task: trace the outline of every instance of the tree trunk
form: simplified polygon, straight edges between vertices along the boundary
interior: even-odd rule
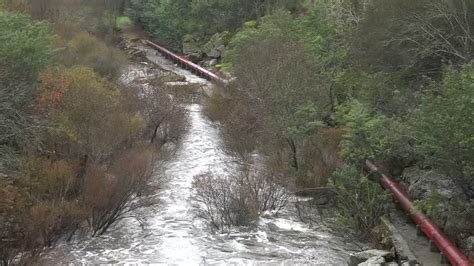
[[[291,166],[295,168],[296,172],[297,171],[299,170],[299,166],[297,156],[297,152],[296,145],[293,139],[291,138],[287,138],[288,143],[290,147],[292,159]]]

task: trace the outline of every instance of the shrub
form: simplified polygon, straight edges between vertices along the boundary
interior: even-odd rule
[[[23,81],[31,81],[36,79],[36,74],[44,68],[52,60],[53,50],[51,45],[52,39],[48,25],[43,22],[34,22],[28,17],[19,13],[0,11],[0,83],[5,83]]]
[[[474,180],[474,115],[474,69],[474,63],[466,65],[462,70],[456,70],[452,68],[446,69],[444,78],[442,83],[429,94],[424,97],[420,110],[415,116],[413,126],[416,131],[418,141],[415,149],[424,156],[427,164],[443,173],[456,177],[460,177],[469,180]]]
[[[153,153],[150,148],[142,148],[125,152],[115,160],[111,167],[110,171],[106,171],[103,166],[95,165],[88,168],[85,178],[83,197],[83,203],[88,212],[88,221],[92,236],[100,235],[106,232],[110,226],[133,212],[134,210],[155,204],[156,202],[153,197],[140,197],[150,189],[150,179],[153,174],[154,166]]]
[[[224,229],[233,226],[248,226],[253,224],[258,218],[260,214],[269,211],[277,213],[287,204],[289,196],[287,191],[273,174],[247,169],[240,173],[226,177],[216,177],[209,173],[195,177],[193,185],[196,189],[195,199],[201,206],[201,214],[211,225],[217,229]]]
[[[404,132],[409,128],[396,118],[388,118],[381,114],[370,112],[363,104],[356,100],[339,107],[337,113],[337,119],[340,124],[344,126],[344,130],[343,139],[341,143],[341,157],[348,162],[359,165],[367,159],[387,160],[396,155],[402,155],[410,153],[410,142],[413,138],[407,137],[411,135]]]
[[[115,79],[120,76],[123,68],[126,64],[126,58],[120,51],[114,48],[107,47],[105,43],[102,42],[95,37],[88,33],[83,32],[76,35],[67,45],[67,49],[63,55],[63,61],[68,65],[81,64],[91,68],[102,76],[111,79]]]
[[[361,171],[356,167],[345,165],[335,172],[331,185],[335,189],[337,197],[337,213],[341,225],[357,230],[362,236],[369,237],[372,231],[379,222],[380,217],[386,213],[386,205],[388,202],[389,196],[378,183],[378,180],[371,181],[366,176],[362,175]]]

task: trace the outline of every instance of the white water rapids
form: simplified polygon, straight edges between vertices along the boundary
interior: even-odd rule
[[[328,230],[311,228],[297,220],[292,203],[277,217],[266,217],[259,220],[257,229],[236,229],[229,233],[216,233],[209,229],[205,221],[196,216],[196,206],[192,198],[193,193],[192,182],[195,176],[209,171],[218,174],[223,174],[234,169],[233,159],[223,151],[218,126],[208,120],[202,113],[200,104],[196,103],[187,106],[190,111],[188,131],[178,146],[173,158],[164,167],[164,174],[168,180],[157,193],[161,201],[159,205],[152,208],[140,210],[146,221],[142,227],[133,219],[124,219],[104,235],[96,238],[78,237],[70,242],[60,244],[47,257],[48,264],[162,264],[185,265],[213,264],[254,265],[288,265],[301,264],[324,265],[346,265],[349,252],[356,248],[347,239],[335,235]],[[189,82],[210,85],[206,81],[184,70],[178,68],[147,48],[149,60],[158,64],[165,69],[185,76]],[[131,66],[130,71],[138,71]]]

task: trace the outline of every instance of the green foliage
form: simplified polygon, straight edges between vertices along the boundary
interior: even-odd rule
[[[338,215],[340,223],[345,226],[355,229],[362,235],[369,236],[374,228],[379,224],[380,217],[386,213],[386,209],[385,205],[388,203],[389,197],[388,193],[384,191],[378,182],[373,182],[363,175],[360,168],[346,165],[336,171],[331,182],[331,187],[336,191],[337,195]]]
[[[462,177],[473,180],[474,176],[474,81],[474,63],[466,65],[462,70],[456,70],[452,68],[447,68],[442,83],[434,88],[432,92],[424,97],[421,106],[420,110],[415,116],[413,123],[413,127],[416,131],[418,141],[415,149],[424,156],[427,164],[446,174],[458,177]]]
[[[293,119],[290,123],[291,125],[288,129],[289,135],[294,137],[305,136],[309,135],[316,129],[325,125],[319,118],[318,114],[318,110],[314,104],[302,105],[295,114]]]
[[[193,33],[186,30],[194,24],[188,21],[189,17],[189,11],[191,7],[191,0],[180,0],[176,1],[170,0],[146,0],[148,1],[134,2],[132,3],[132,7],[135,11],[135,19],[139,21],[150,35],[164,45],[175,50],[181,50],[181,44],[186,33]]]
[[[393,118],[389,118],[380,114],[370,112],[363,104],[356,100],[348,103],[348,104],[338,107],[337,119],[340,124],[344,126],[345,131],[341,145],[341,156],[347,161],[359,165],[367,159],[388,159],[392,156],[398,154],[403,154],[409,147],[403,133],[406,128],[400,120]]]
[[[28,144],[33,142],[32,132],[33,126],[28,114],[28,110],[32,100],[34,99],[36,91],[35,85],[37,74],[40,71],[52,60],[53,52],[51,45],[52,36],[46,23],[38,22],[34,22],[28,17],[19,13],[0,11],[0,131],[0,169],[10,168],[16,160],[17,154],[22,149]]]
[[[439,205],[440,201],[440,196],[439,194],[435,189],[430,195],[429,197],[421,200],[417,200],[415,203],[415,206],[418,211],[421,211],[425,213],[429,216],[432,217],[436,214],[437,210],[437,205]]]
[[[70,66],[78,64],[88,66],[101,75],[110,79],[115,79],[120,76],[126,63],[126,58],[119,50],[109,47],[104,43],[92,35],[84,32],[76,35],[67,45],[67,49],[63,55],[63,60],[65,64]]]
[[[190,34],[201,43],[206,43],[208,39],[216,33],[226,31],[233,32],[245,25],[246,28],[255,28],[259,19],[265,15],[268,11],[277,9],[296,10],[299,6],[298,1],[261,0],[181,0],[177,1],[163,0],[145,0],[143,1],[132,1],[132,10],[134,10],[134,16],[144,27],[147,32],[160,42],[175,50],[181,50],[181,45],[185,35]]]
[[[233,63],[235,64],[238,59],[240,53],[245,47],[258,46],[259,43],[269,42],[273,39],[281,38],[295,40],[292,38],[292,20],[291,15],[287,12],[281,10],[272,15],[262,18],[258,27],[247,27],[242,29],[234,35],[227,47],[228,51],[224,56],[224,61]]]
[[[121,106],[123,99],[119,90],[111,83],[97,75],[92,69],[82,66],[76,66],[71,68],[57,70],[53,75],[58,77],[52,82],[60,85],[61,89],[56,89],[57,86],[51,86],[43,81],[43,87],[38,100],[39,107],[43,107],[44,113],[49,119],[54,129],[51,135],[67,142],[63,156],[72,156],[76,158],[86,155],[93,159],[102,159],[111,155],[114,150],[118,148],[122,141],[128,137],[132,136],[141,129],[141,124],[134,114],[128,113]]]
[[[48,25],[43,22],[34,22],[28,17],[19,13],[0,11],[0,78],[2,82],[27,80],[28,81],[35,80],[36,74],[44,68],[52,60],[53,50],[51,46],[52,37]]]
[[[0,165],[0,170],[3,170],[12,166],[16,160],[17,154],[23,147],[32,142],[33,142],[31,126],[32,121],[31,121],[25,108],[31,101],[31,93],[32,88],[26,85],[5,85],[0,82]]]
[[[247,21],[244,23],[244,27],[251,28],[256,28],[257,26],[257,21],[253,20],[249,20],[251,21]]]

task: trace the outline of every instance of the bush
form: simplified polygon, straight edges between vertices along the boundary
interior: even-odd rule
[[[141,208],[155,204],[156,200],[152,197],[146,197],[142,198],[141,196],[147,193],[150,188],[150,180],[154,172],[154,155],[152,149],[145,147],[128,151],[117,158],[112,165],[110,171],[105,171],[104,167],[97,165],[92,166],[88,168],[85,179],[83,198],[84,207],[88,212],[88,221],[91,231],[92,236],[100,235],[106,232],[109,227],[135,210]]]
[[[301,146],[299,155],[300,169],[296,177],[296,185],[303,188],[313,188],[325,186],[335,170],[342,165],[342,161],[339,154],[340,148],[340,142],[342,138],[343,130],[335,128],[326,128],[318,130],[304,139],[300,146]]]
[[[413,123],[413,127],[416,131],[418,141],[415,149],[425,157],[426,164],[444,173],[454,177],[460,177],[469,180],[474,180],[474,115],[474,69],[474,63],[466,65],[463,69],[457,70],[450,68],[446,69],[443,81],[438,87],[434,88],[432,92],[424,97],[420,110],[415,116]]]
[[[113,154],[116,149],[122,148],[125,142],[142,131],[142,125],[141,120],[137,118],[135,113],[130,112],[124,108],[124,98],[119,89],[112,83],[98,76],[92,69],[82,66],[54,69],[43,74],[41,86],[37,101],[38,110],[53,128],[48,132],[56,152],[63,156],[68,156],[75,159],[86,156],[90,161],[101,161]]]
[[[344,126],[344,130],[343,139],[341,143],[341,155],[344,160],[355,165],[361,165],[366,159],[381,160],[387,160],[395,156],[409,154],[410,152],[410,141],[413,139],[405,136],[410,136],[404,132],[409,128],[396,118],[388,118],[381,114],[370,112],[363,104],[356,100],[339,107],[337,114],[337,119],[340,124]]]
[[[386,205],[389,199],[388,193],[384,191],[377,180],[372,181],[362,174],[360,170],[356,167],[346,165],[336,171],[332,180],[331,185],[337,193],[337,212],[340,223],[344,226],[357,230],[362,235],[366,237],[370,236],[372,231],[379,223],[380,217],[386,213]]]
[[[90,67],[91,68],[102,76],[111,79],[115,79],[120,76],[124,67],[127,63],[126,59],[122,52],[114,48],[107,47],[105,44],[90,34],[82,32],[76,35],[67,45],[67,49],[63,55],[63,61],[69,66],[78,64]]]
[[[273,174],[246,169],[242,172],[238,174],[225,177],[218,177],[214,176],[210,173],[198,176],[194,180],[193,185],[196,189],[195,199],[201,206],[201,214],[211,225],[217,229],[224,229],[233,226],[247,226],[251,225],[258,219],[259,215],[265,212],[270,211],[276,214],[287,204],[289,196],[287,191]]]
[[[22,81],[34,81],[38,72],[42,70],[52,60],[53,50],[51,45],[52,39],[48,25],[43,22],[34,22],[28,17],[19,13],[0,11],[0,83],[6,83]]]

